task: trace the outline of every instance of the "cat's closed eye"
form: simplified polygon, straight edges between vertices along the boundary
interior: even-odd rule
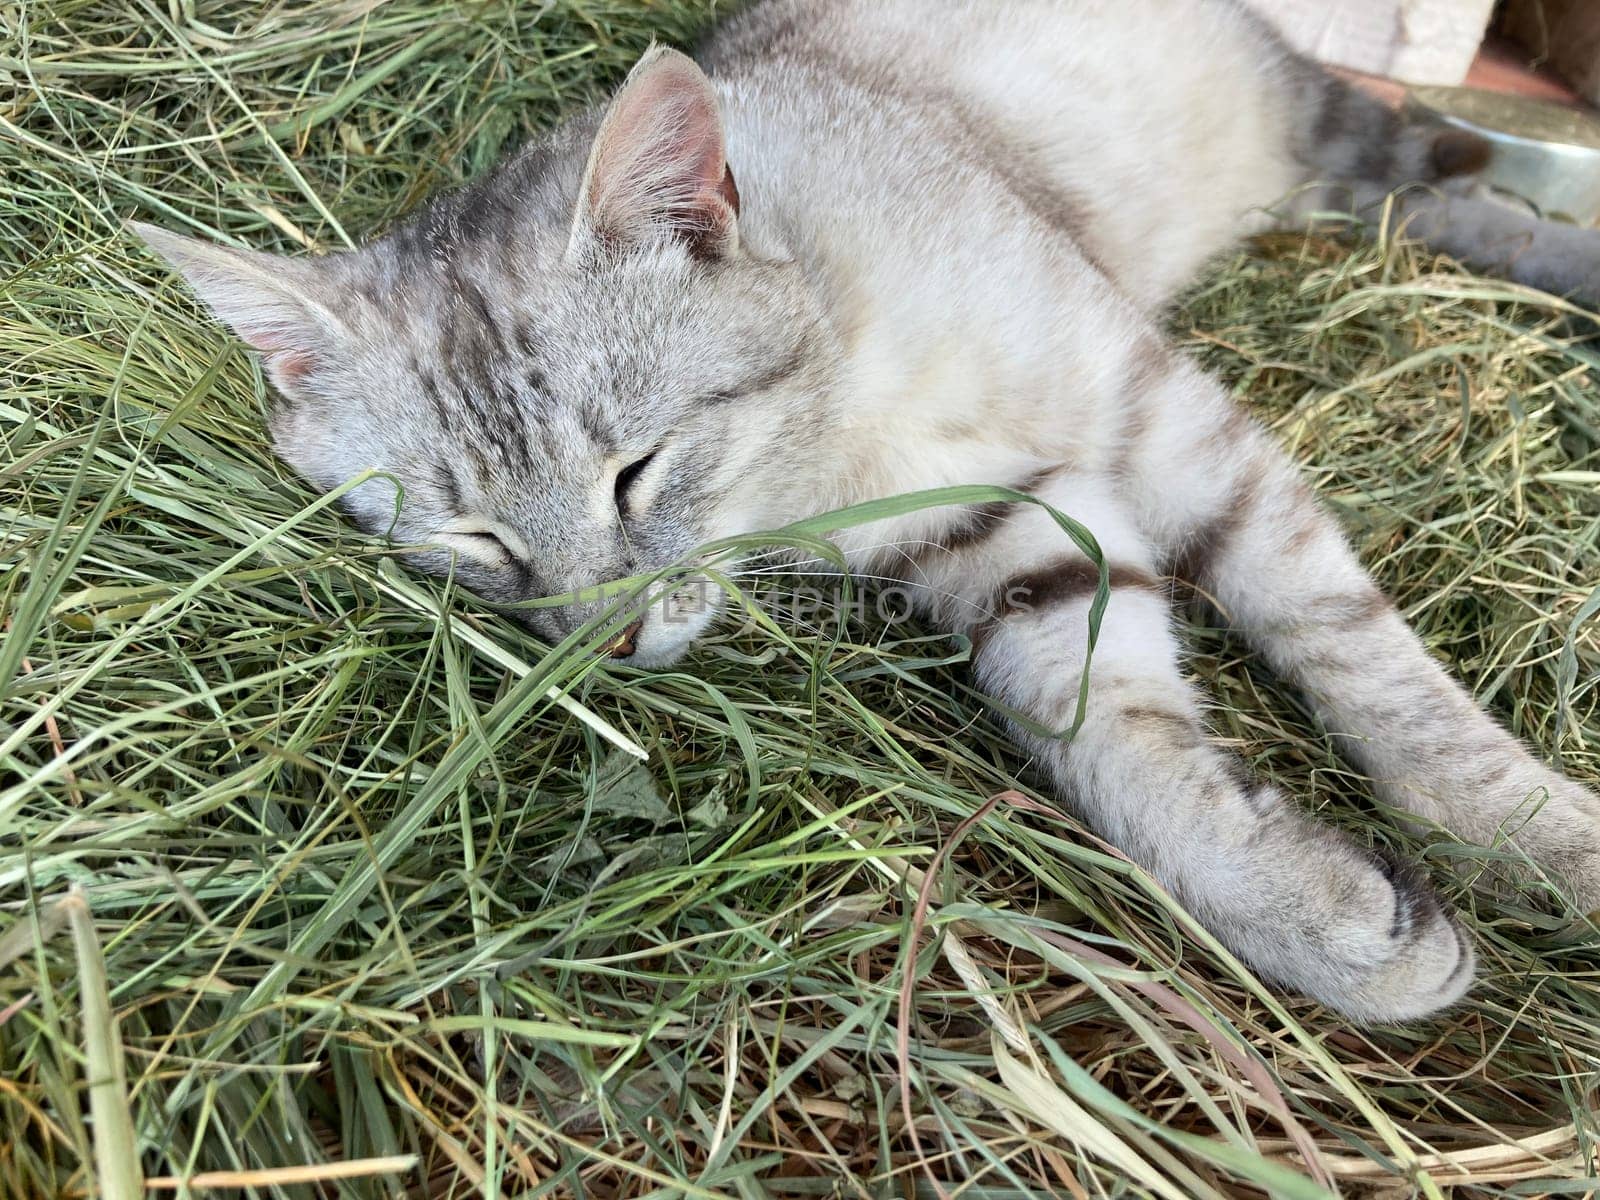
[[[629,495],[645,470],[656,458],[660,451],[653,450],[618,471],[614,486],[614,497],[617,511],[625,516],[629,510]]]
[[[486,530],[459,531],[447,530],[436,534],[433,540],[438,544],[463,556],[489,565],[502,566],[516,561],[516,555],[501,536]]]

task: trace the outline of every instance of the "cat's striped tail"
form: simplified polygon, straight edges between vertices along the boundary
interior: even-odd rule
[[[1300,119],[1294,132],[1293,151],[1315,178],[1328,182],[1376,184],[1391,189],[1409,184],[1426,184],[1479,173],[1490,163],[1492,144],[1478,135],[1434,122],[1415,120],[1356,85],[1302,60],[1299,66]]]

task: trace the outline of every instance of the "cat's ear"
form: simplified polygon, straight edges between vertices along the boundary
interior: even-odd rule
[[[623,247],[665,236],[679,239],[701,258],[721,258],[737,250],[739,195],[729,166],[717,98],[708,78],[690,57],[656,45],[641,58],[610,105],[595,140],[584,176],[573,233],[575,249],[592,239]]]
[[[323,362],[335,356],[346,329],[324,299],[329,290],[326,269],[316,262],[230,248],[170,232],[141,222],[129,222],[129,228],[182,274],[197,296],[246,343],[262,352],[268,373],[281,392],[293,398]]]

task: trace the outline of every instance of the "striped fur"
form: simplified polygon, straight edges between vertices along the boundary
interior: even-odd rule
[[[1322,825],[1211,742],[1173,627],[1174,580],[1213,600],[1274,668],[1301,687],[1390,805],[1482,843],[1509,836],[1583,906],[1600,906],[1600,804],[1493,724],[1427,654],[1363,570],[1281,452],[1213,381],[1169,347],[1157,322],[1161,304],[1280,198],[1372,205],[1394,186],[1476,170],[1483,147],[1414,127],[1291,55],[1267,27],[1229,0],[770,0],[725,24],[701,52],[711,77],[672,51],[648,54],[609,110],[581,114],[480,182],[356,254],[290,264],[144,231],[265,360],[279,392],[273,433],[285,458],[326,489],[371,466],[389,473],[350,494],[352,517],[424,549],[413,560],[504,601],[567,593],[676,562],[709,540],[925,487],[996,482],[1036,495],[1088,524],[1109,556],[1112,592],[1092,670],[1089,718],[1071,744],[1037,734],[1072,720],[1097,574],[1037,505],[1005,503],[919,513],[840,534],[839,546],[865,575],[903,580],[928,616],[971,637],[977,682],[1027,720],[1016,735],[1063,797],[1257,969],[1360,1020],[1414,1019],[1459,999],[1472,980],[1473,949],[1424,882]],[[1596,235],[1493,215],[1456,182],[1396,208],[1456,252],[1491,263],[1512,238],[1517,277],[1592,290],[1600,275]],[[644,665],[672,662],[716,616],[717,590],[681,587],[653,598],[615,647]],[[594,603],[525,611],[535,629],[559,639],[597,611]]]

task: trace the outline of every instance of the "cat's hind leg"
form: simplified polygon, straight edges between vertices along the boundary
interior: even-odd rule
[[[1384,198],[1352,192],[1357,211],[1375,225],[1387,219],[1391,231],[1414,237],[1476,269],[1588,305],[1600,304],[1600,230],[1538,217],[1485,197],[1455,195],[1429,188],[1407,188],[1386,203]]]
[[[1298,227],[1310,211],[1351,213],[1373,229],[1415,237],[1474,268],[1583,303],[1600,303],[1600,231],[1538,216],[1482,195],[1478,183],[1495,150],[1485,138],[1444,125],[1411,119],[1353,85],[1291,55],[1288,76],[1293,81],[1299,121],[1292,126],[1291,149],[1309,180],[1322,185],[1298,194],[1285,215]]]
[[[1211,743],[1195,688],[1183,677],[1166,584],[1158,578],[1154,558],[1112,498],[1112,482],[1074,476],[1053,480],[1037,494],[1088,523],[1111,563],[1112,594],[1093,654],[1087,719],[1071,741],[1048,737],[1018,721],[1016,736],[1088,825],[1154,875],[1226,946],[1265,975],[1360,1021],[1416,1019],[1456,1001],[1472,982],[1474,956],[1467,940],[1425,883],[1313,818],[1275,788],[1251,777],[1240,760]],[[974,675],[981,688],[1040,727],[1064,731],[1074,718],[1098,573],[1038,509],[1015,511],[980,544],[965,544],[923,576],[946,600],[945,618],[974,638]],[[971,580],[984,579],[985,602],[972,603]]]

